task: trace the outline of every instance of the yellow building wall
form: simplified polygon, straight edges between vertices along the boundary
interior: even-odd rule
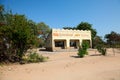
[[[55,44],[55,40],[65,40],[66,42],[66,48],[67,50],[70,46],[70,40],[78,40],[79,41],[79,45],[81,45],[82,41],[85,40],[90,40],[90,43],[92,47],[91,35],[91,31],[87,30],[73,30],[59,29],[52,29],[51,37],[50,35],[49,38],[49,42],[50,42],[52,42],[48,45],[47,46],[47,47],[51,47],[54,52],[55,47],[56,49]],[[49,44],[48,43],[47,43],[45,44]]]

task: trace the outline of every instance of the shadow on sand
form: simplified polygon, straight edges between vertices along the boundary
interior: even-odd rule
[[[40,51],[48,51],[44,48],[40,49],[38,50]]]
[[[87,55],[90,56],[101,56],[103,54],[90,54],[92,55]],[[82,58],[79,56],[71,56],[69,57],[78,58]]]
[[[81,58],[78,56],[69,56],[75,58]]]
[[[40,48],[39,51],[50,52],[54,52],[52,51],[46,50],[45,48]]]
[[[101,56],[103,54],[90,54],[92,55],[88,55],[91,56]]]

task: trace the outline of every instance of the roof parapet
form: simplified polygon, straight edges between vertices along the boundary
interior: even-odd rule
[[[69,29],[52,29],[52,31],[91,31],[89,30],[77,30],[73,29],[75,30]]]

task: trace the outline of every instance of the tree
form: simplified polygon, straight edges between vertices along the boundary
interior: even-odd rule
[[[120,34],[113,31],[109,34],[106,34],[105,36],[107,43],[108,46],[113,48],[113,52],[115,56],[115,54],[114,48],[117,48],[115,47],[120,48]]]
[[[51,30],[50,27],[43,22],[41,22],[37,24],[38,32],[40,36],[44,39],[46,39],[48,35]]]
[[[94,39],[94,37],[95,37],[97,33],[95,29],[92,28],[92,25],[87,22],[82,22],[79,24],[78,25],[76,28],[76,29],[83,30],[90,30],[91,32],[92,39]]]
[[[39,39],[40,43],[39,42],[41,48],[42,47],[45,45],[45,40],[46,42],[47,37],[49,34],[51,30],[50,27],[43,22],[41,22],[37,24],[38,34],[40,41]]]
[[[11,52],[11,54],[14,53],[16,56],[13,57],[15,58],[19,61],[21,60],[23,55],[24,55],[24,53],[30,46],[30,44],[34,44],[34,40],[35,36],[33,35],[30,27],[29,24],[28,20],[26,19],[24,15],[17,15],[19,14],[12,15],[12,14],[7,17],[9,18],[6,18],[8,22],[7,26],[8,25],[5,31],[6,33],[6,37],[7,35],[8,40],[5,38],[8,42],[9,45],[12,45],[9,47],[11,47],[13,52]]]
[[[73,30],[77,28],[75,27],[63,27],[63,29],[68,29],[68,30],[72,29]]]
[[[27,50],[29,48],[36,43],[37,36],[35,35],[32,27],[34,27],[24,15],[14,14],[13,14],[10,12],[0,12],[1,13],[0,17],[2,15],[4,19],[2,19],[0,18],[1,19],[0,23],[5,22],[5,24],[0,25],[0,51],[1,51],[0,54],[0,62],[3,61],[21,61],[22,59],[22,57]],[[2,10],[4,10],[3,8]]]
[[[93,44],[94,48],[97,48],[97,46],[102,45],[106,44],[105,43],[101,38],[100,36],[96,36],[95,35]]]
[[[6,53],[5,49],[7,48],[5,42],[6,42],[4,38],[5,37],[3,32],[4,28],[3,28],[5,25],[4,10],[4,6],[2,5],[0,5],[0,62],[7,58],[5,55],[6,55]]]
[[[37,36],[38,36],[38,29],[36,23],[31,20],[28,20],[28,22],[32,32],[34,32],[31,34],[33,34]]]
[[[79,24],[78,25],[76,28],[76,29],[83,30],[90,30],[91,32],[92,40],[92,44],[94,44],[94,37],[95,37],[97,33],[95,29],[92,28],[92,25],[87,22],[82,22]],[[92,47],[94,47],[93,45]]]
[[[0,25],[2,25],[4,21],[4,14],[3,16],[4,10],[4,6],[2,5],[0,5]]]
[[[120,47],[120,34],[113,31],[109,34],[106,34],[105,37],[106,40],[108,45],[110,45],[110,47],[118,47],[116,46]]]

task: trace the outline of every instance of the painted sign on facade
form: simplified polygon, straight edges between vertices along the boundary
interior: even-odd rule
[[[72,33],[74,34],[70,33],[60,33],[54,32],[53,35],[55,37],[90,37],[90,34],[85,33],[87,34],[80,33],[82,34],[78,33]]]

